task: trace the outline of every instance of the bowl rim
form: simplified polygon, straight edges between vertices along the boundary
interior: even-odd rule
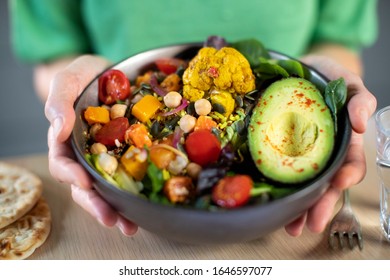
[[[236,214],[255,211],[260,211],[265,208],[273,207],[304,198],[317,189],[320,182],[329,182],[331,176],[333,176],[343,163],[347,153],[347,149],[352,133],[352,128],[346,106],[339,112],[344,118],[338,118],[338,127],[342,119],[342,124],[345,128],[341,136],[336,135],[336,143],[339,138],[340,145],[338,149],[332,151],[332,155],[326,167],[321,173],[311,180],[299,187],[298,190],[286,196],[260,204],[250,204],[240,207],[232,209],[220,209],[213,211],[192,207],[188,207],[180,205],[168,205],[152,201],[137,195],[121,190],[108,182],[98,173],[96,169],[87,162],[83,153],[79,146],[73,128],[70,138],[71,145],[78,161],[88,172],[94,178],[93,185],[100,194],[99,187],[96,183],[96,180],[103,184],[118,195],[124,196],[131,201],[132,200],[142,201],[159,209],[163,210],[172,209],[175,211],[181,211],[195,215],[201,215],[220,216]],[[106,68],[94,78],[91,81],[82,91],[74,103],[74,109],[76,109],[86,91],[99,77],[103,73],[107,70],[113,68],[120,68],[128,60],[138,56],[141,56],[149,52],[167,49],[174,47],[193,48],[202,47],[203,43],[198,42],[188,43],[171,44],[149,49],[130,56]],[[266,49],[273,55],[278,56],[283,59],[289,59],[298,61],[310,71],[310,73],[315,74],[322,82],[326,83],[330,81],[326,76],[314,68],[290,56],[271,49]],[[327,185],[323,192],[329,187]]]

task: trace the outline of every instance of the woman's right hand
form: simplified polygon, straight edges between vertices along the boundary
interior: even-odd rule
[[[116,226],[126,235],[132,235],[136,233],[138,226],[124,218],[103,200],[92,186],[92,180],[86,171],[77,161],[70,145],[69,139],[74,125],[76,116],[73,107],[76,100],[86,86],[100,73],[109,66],[109,62],[101,57],[85,55],[76,59],[62,70],[59,71],[51,81],[49,93],[45,106],[45,114],[50,123],[48,132],[49,162],[49,169],[52,176],[60,182],[71,185],[72,199],[95,218],[103,225],[109,227]]]

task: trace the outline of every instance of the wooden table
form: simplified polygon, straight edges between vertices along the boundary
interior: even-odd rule
[[[283,260],[319,259],[324,260],[337,259],[390,259],[390,244],[382,237],[379,226],[379,196],[378,181],[375,168],[375,133],[372,120],[365,136],[366,140],[365,145],[368,169],[366,178],[351,190],[352,206],[362,225],[364,241],[364,248],[361,252],[359,249],[332,250],[328,245],[326,233],[320,234],[314,234],[306,229],[300,237],[290,237],[283,228],[263,238],[246,243],[209,246],[190,245],[178,243],[165,239],[140,229],[134,237],[124,237],[117,228],[104,228],[72,200],[69,187],[54,180],[50,175],[48,167],[47,155],[42,154],[0,159],[1,160],[23,166],[36,173],[42,179],[44,186],[44,195],[48,202],[52,212],[52,230],[48,240],[29,258],[43,260],[52,259],[56,260],[79,259],[114,259],[118,260],[127,259],[149,260],[158,259],[199,259],[203,260],[210,259],[245,259],[252,260],[256,259]]]

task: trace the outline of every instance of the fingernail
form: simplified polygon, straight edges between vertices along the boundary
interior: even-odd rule
[[[61,117],[57,117],[53,122],[53,124],[52,124],[55,137],[58,138],[59,135],[62,130],[63,124],[63,119]]]
[[[96,219],[100,225],[106,228],[108,228],[108,227],[100,217],[97,217]]]
[[[122,233],[124,235],[129,237],[134,235],[137,231],[137,227],[135,226],[132,228],[127,227],[121,222],[121,218],[119,218],[116,224],[116,225],[118,228]]]
[[[117,228],[120,230],[122,234],[126,236],[131,236],[127,234],[122,224],[120,222],[116,224]]]

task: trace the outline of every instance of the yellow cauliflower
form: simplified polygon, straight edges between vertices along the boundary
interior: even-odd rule
[[[190,62],[188,67],[183,75],[183,96],[187,99],[193,102],[204,97],[205,93],[211,90],[224,91],[228,92],[233,96],[236,94],[243,95],[255,89],[255,78],[250,67],[249,63],[243,55],[235,49],[230,47],[225,47],[218,50],[211,47],[203,47],[198,53]]]

